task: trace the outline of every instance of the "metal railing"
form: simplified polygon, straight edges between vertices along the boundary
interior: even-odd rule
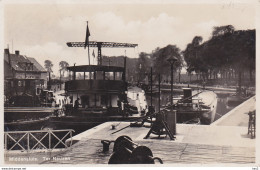
[[[256,112],[255,110],[253,111],[251,111],[247,114],[249,115],[248,130],[248,134],[252,135],[251,136],[251,139],[255,138],[256,134],[256,121],[255,123],[256,119],[256,114],[255,116]]]
[[[4,146],[5,151],[16,151],[20,150],[25,151],[42,150],[46,150],[50,151],[54,149],[58,149],[67,148],[71,146],[72,144],[72,140],[71,141],[70,143],[66,144],[65,141],[67,137],[72,139],[72,135],[72,131],[73,133],[75,131],[71,129],[58,130],[54,130],[48,129],[49,130],[23,131],[12,131],[4,132]]]

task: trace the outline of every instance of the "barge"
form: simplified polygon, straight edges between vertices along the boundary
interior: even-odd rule
[[[139,117],[145,114],[147,106],[144,94],[144,91],[136,87],[128,87],[125,77],[126,57],[124,60],[124,67],[97,65],[82,65],[69,67],[67,68],[70,72],[70,80],[65,83],[65,88],[64,101],[63,110],[64,114],[50,117],[48,127],[55,129],[74,129],[78,133],[108,121],[121,121],[130,120],[134,118]]]
[[[203,90],[205,91],[192,92],[192,88],[183,88],[183,93],[184,94],[179,97],[175,98],[173,98],[173,110],[176,110],[177,122],[180,123],[187,123],[187,124],[191,123],[210,124],[214,121],[216,112],[217,104],[217,96],[214,92]]]

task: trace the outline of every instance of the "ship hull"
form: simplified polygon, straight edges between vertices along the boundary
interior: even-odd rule
[[[184,103],[175,105],[174,110],[176,110],[177,118],[177,123],[183,123],[187,124],[194,123],[198,123],[208,125],[214,122],[217,106],[217,95],[213,92],[209,91],[205,91],[200,93],[196,99],[192,99],[190,103]],[[197,103],[194,103],[194,100],[200,100],[200,105],[201,106],[197,107]]]
[[[48,122],[49,117],[54,113],[55,108],[35,107],[7,107],[5,108],[4,109],[4,130],[7,131],[21,131],[34,130],[38,130],[45,126]]]
[[[138,119],[140,117],[145,115],[145,109],[147,106],[145,95],[144,91],[137,87],[128,87],[127,94],[126,93],[127,100],[127,104],[124,104],[122,110],[122,103],[120,103],[119,107],[116,105],[110,107],[102,108],[98,107],[80,108],[75,109],[71,104],[70,109],[65,109],[65,114],[61,115],[51,116],[48,123],[45,128],[58,129],[74,129],[76,134],[84,131],[94,127],[105,122],[112,121],[130,121],[134,119]],[[118,100],[112,100],[111,103],[116,103]],[[83,94],[87,95],[88,93]]]
[[[203,92],[209,97],[204,97],[203,100],[202,100],[209,109],[207,112],[201,114],[200,119],[201,124],[205,124],[208,125],[214,122],[217,108],[217,105],[218,101],[217,96],[214,92],[210,91]]]

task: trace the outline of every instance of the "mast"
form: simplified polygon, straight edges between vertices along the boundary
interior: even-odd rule
[[[90,64],[90,60],[89,47],[89,40],[90,32],[88,26],[88,21],[85,22],[87,22],[86,35],[84,46],[85,49],[87,45],[88,47],[88,54],[89,66]]]

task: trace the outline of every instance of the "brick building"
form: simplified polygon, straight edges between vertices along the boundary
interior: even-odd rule
[[[25,55],[20,55],[19,51],[15,51],[15,54],[10,54],[9,49],[5,49],[4,52],[4,93],[6,98],[8,98],[15,95],[21,95],[25,94],[34,96],[36,93],[36,88],[39,87],[43,88],[43,89],[47,87],[47,72],[35,59],[30,57],[26,57]]]

